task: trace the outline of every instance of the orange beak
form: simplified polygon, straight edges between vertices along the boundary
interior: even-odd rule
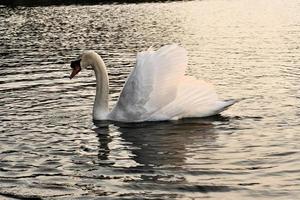
[[[79,66],[75,67],[74,67],[70,76],[70,80],[71,79],[77,74],[81,71],[81,67]]]
[[[80,60],[75,60],[77,61],[72,61],[71,64],[71,68],[73,69],[71,74],[70,75],[70,79],[71,79],[77,74],[81,71]]]

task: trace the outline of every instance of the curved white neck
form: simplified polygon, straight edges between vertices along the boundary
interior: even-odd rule
[[[107,116],[109,112],[108,106],[109,96],[109,81],[107,72],[106,67],[103,61],[99,55],[97,54],[92,65],[93,68],[95,72],[96,80],[96,95],[93,108],[93,119],[96,120],[106,120]]]

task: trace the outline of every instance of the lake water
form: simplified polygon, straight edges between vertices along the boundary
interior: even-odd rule
[[[187,2],[84,6],[70,6],[23,8],[0,8],[0,199],[191,199],[300,199],[300,83],[300,2],[296,0],[205,0]],[[160,123],[130,124],[112,124],[107,128],[98,128],[92,122],[92,108],[95,91],[95,79],[92,71],[84,70],[75,79],[69,80],[70,68],[68,64],[86,49],[95,50],[102,56],[109,70],[111,106],[113,106],[125,81],[135,62],[135,54],[152,46],[156,48],[168,43],[178,43],[189,51],[189,67],[186,73],[213,83],[221,98],[247,98],[226,111],[220,116],[207,119],[184,120]]]

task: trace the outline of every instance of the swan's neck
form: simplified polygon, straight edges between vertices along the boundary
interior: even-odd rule
[[[96,95],[93,108],[93,119],[96,120],[106,120],[109,112],[108,106],[109,96],[109,81],[107,72],[106,67],[103,61],[99,55],[97,55],[94,60],[94,61],[93,65],[92,65],[95,72],[96,80]]]

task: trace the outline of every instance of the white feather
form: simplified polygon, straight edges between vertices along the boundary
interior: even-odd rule
[[[117,103],[108,117],[111,120],[129,122],[167,120],[178,119],[186,117],[204,117],[217,114],[236,102],[234,101],[220,101],[213,87],[209,84],[201,80],[196,80],[195,78],[186,76],[184,74],[187,67],[187,53],[185,49],[176,45],[167,45],[154,52],[151,48],[146,51],[138,53],[136,65],[127,80],[121,93]]]

